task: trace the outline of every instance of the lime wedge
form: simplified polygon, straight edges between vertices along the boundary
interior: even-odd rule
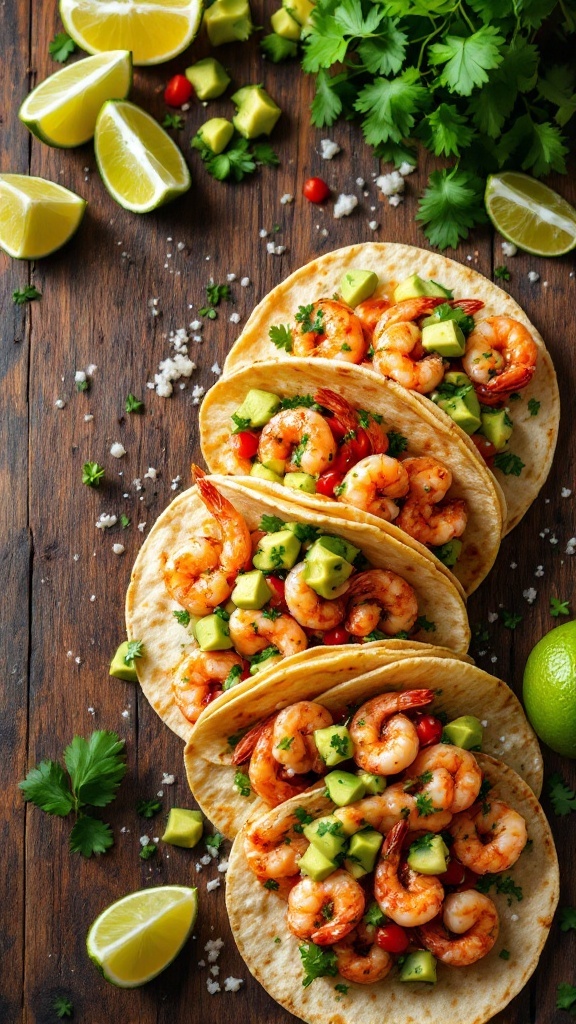
[[[489,175],[485,195],[485,204],[488,215],[496,229],[508,240],[527,252],[543,256],[557,256],[565,254],[576,246],[576,210],[558,194],[537,180],[519,172],[504,172],[498,175]]]
[[[188,938],[195,923],[198,910],[197,889],[182,886],[170,885],[136,891],[113,903],[99,915],[90,928],[87,937],[87,952],[107,980],[118,987],[131,988],[144,984],[156,976],[174,960]]]
[[[17,174],[0,174],[0,246],[12,257],[31,260],[43,257],[55,251],[65,244],[78,228],[84,214],[86,203],[82,198],[60,185],[39,177],[33,177]]]
[[[25,99],[19,110],[19,117],[32,133],[42,141],[51,146],[69,148],[81,145],[91,139],[94,133],[97,116],[104,102],[109,99],[123,99],[129,92],[132,77],[131,54],[126,50],[114,50],[89,57],[63,68],[38,85],[34,91]]]
[[[104,104],[97,119],[94,138],[96,159],[104,184],[114,199],[124,208],[139,213],[148,212],[169,201],[187,190],[191,184],[189,170],[180,149],[152,117],[135,105],[126,101],[109,101]]]
[[[132,50],[134,65],[149,65],[167,61],[179,54],[188,47],[198,32],[203,11],[203,0],[121,0],[60,0],[60,14],[65,29],[79,47],[92,54],[116,48]]]

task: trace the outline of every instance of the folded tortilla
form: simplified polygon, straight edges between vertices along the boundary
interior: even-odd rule
[[[232,931],[239,950],[252,974],[278,1003],[309,1024],[410,1024],[482,1024],[503,1009],[526,983],[536,967],[552,921],[559,894],[558,863],[550,827],[532,790],[510,767],[486,755],[476,756],[492,787],[489,795],[501,799],[524,815],[531,845],[507,873],[522,890],[522,901],[509,906],[506,895],[490,893],[499,913],[500,930],[497,942],[489,954],[469,967],[455,968],[437,962],[438,980],[435,985],[400,982],[396,968],[381,982],[363,986],[347,983],[348,991],[341,994],[334,989],[340,977],[320,977],[307,988],[303,987],[298,947],[300,942],[285,926],[285,903],[260,883],[248,868],[242,844],[248,825],[238,834],[231,852],[227,874],[226,901]],[[258,822],[290,825],[294,808],[301,806],[315,817],[332,812],[335,807],[319,788],[279,806]],[[498,956],[502,950],[508,951],[509,959]]]
[[[351,648],[336,655],[328,651],[321,657],[294,668],[290,677],[284,677],[281,685],[265,680],[201,718],[184,753],[188,781],[198,804],[219,831],[232,839],[250,815],[267,811],[267,804],[254,794],[243,796],[234,786],[235,768],[232,763],[233,749],[239,735],[284,707],[302,700],[314,700],[334,713],[348,706],[357,706],[381,693],[426,688],[437,691],[434,703],[422,710],[432,713],[445,712],[449,720],[470,714],[485,722],[482,748],[485,753],[498,757],[514,768],[538,797],[542,787],[542,758],[538,742],[519,701],[507,684],[443,649],[421,645],[421,649],[403,650]]]
[[[173,613],[180,607],[169,595],[164,583],[162,568],[162,553],[185,550],[187,541],[202,524],[208,514],[194,486],[177,497],[160,516],[145,541],[134,565],[126,600],[126,625],[129,639],[143,640],[143,655],[135,663],[142,690],[152,706],[167,725],[185,740],[189,738],[193,727],[176,705],[173,698],[172,679],[186,648],[196,645],[192,635],[178,623]],[[212,476],[212,482],[243,516],[251,532],[257,528],[263,514],[278,516],[286,521],[308,523],[327,533],[342,537],[362,550],[372,568],[387,568],[403,577],[414,589],[417,596],[419,614],[435,625],[433,632],[420,629],[409,639],[436,643],[458,653],[466,653],[471,636],[465,606],[459,591],[446,576],[435,568],[432,561],[371,525],[322,516],[283,497],[250,491],[233,478]],[[251,677],[223,694],[212,703],[211,710],[247,690],[274,669],[265,669],[255,677]],[[308,656],[316,656],[319,648],[312,648],[279,662],[273,676],[280,679],[292,664],[305,662]]]
[[[343,274],[354,269],[374,271],[381,280],[374,297],[391,296],[395,285],[414,274],[438,281],[453,291],[456,298],[478,298],[485,304],[477,319],[495,315],[506,315],[518,320],[528,328],[538,348],[537,367],[530,384],[521,391],[519,400],[511,403],[509,411],[515,425],[509,449],[525,464],[519,476],[505,475],[497,468],[494,475],[503,490],[507,502],[506,534],[518,523],[540,490],[549,472],[557,438],[560,410],[559,395],[555,372],[543,339],[517,303],[504,291],[475,271],[437,253],[405,245],[367,242],[351,246],[322,255],[295,272],[266,296],[254,310],[226,359],[223,372],[227,375],[265,360],[286,360],[291,363],[293,357],[283,349],[276,348],[269,338],[269,328],[274,325],[291,323],[299,306],[309,304],[338,291]],[[478,454],[473,442],[441,409],[424,396],[408,392],[413,403],[434,413],[445,426],[454,429],[455,443]],[[529,406],[530,398],[541,404],[534,416]]]
[[[469,595],[488,574],[497,554],[506,514],[501,492],[493,476],[477,455],[459,442],[460,431],[448,416],[440,422],[429,402],[422,406],[412,401],[409,393],[399,385],[370,370],[351,364],[320,359],[293,359],[289,362],[265,362],[221,379],[211,388],[203,402],[199,417],[202,452],[211,472],[226,474],[227,468],[226,449],[233,425],[231,419],[251,387],[266,390],[283,397],[312,394],[320,387],[327,387],[347,400],[353,407],[383,415],[385,430],[402,434],[409,441],[405,454],[411,456],[429,455],[436,458],[452,471],[453,482],[446,499],[462,498],[467,502],[468,520],[466,529],[461,539],[463,546],[459,559],[452,571]],[[375,526],[423,555],[433,558],[436,568],[453,578],[449,570],[422,544],[391,523],[354,507],[320,495],[290,490],[290,499],[328,517],[336,515],[354,522],[364,522]],[[287,494],[284,486],[254,477],[242,476],[242,484],[279,496]]]

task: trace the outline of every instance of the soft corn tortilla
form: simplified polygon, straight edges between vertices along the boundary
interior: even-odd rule
[[[500,798],[524,815],[532,847],[524,851],[517,863],[507,872],[522,889],[523,900],[508,907],[506,895],[490,893],[500,916],[500,935],[490,954],[466,968],[453,968],[437,962],[438,982],[434,985],[400,982],[396,967],[381,983],[364,986],[350,984],[347,994],[337,994],[334,986],[341,980],[339,976],[318,978],[304,990],[298,948],[300,941],[288,932],[285,923],[285,904],[273,891],[265,890],[248,868],[242,845],[246,828],[239,833],[232,848],[227,874],[226,897],[229,918],[236,944],[251,973],[278,1003],[310,1024],[452,1024],[482,1024],[507,1005],[523,987],[535,969],[550,928],[559,893],[558,864],[551,831],[541,807],[529,786],[509,766],[480,753],[477,757],[493,788],[489,796]],[[291,823],[291,812],[300,805],[315,817],[333,811],[334,805],[317,790],[287,802],[258,821],[260,828],[268,820],[273,824]],[[503,948],[511,954],[507,961],[498,956]]]
[[[539,492],[549,472],[557,438],[560,410],[558,387],[553,365],[542,338],[518,304],[504,291],[475,271],[436,253],[414,247],[392,243],[361,243],[325,254],[296,271],[266,296],[254,310],[240,336],[232,348],[224,365],[225,375],[264,360],[293,360],[283,349],[277,349],[269,339],[269,328],[276,324],[292,323],[298,306],[308,304],[338,291],[343,274],[353,269],[371,270],[377,273],[381,282],[374,296],[392,296],[396,284],[416,273],[425,278],[433,279],[453,290],[456,298],[479,298],[486,304],[477,318],[500,314],[516,318],[529,329],[538,347],[537,368],[529,385],[520,392],[521,399],[510,404],[510,414],[515,424],[510,449],[526,464],[519,477],[495,471],[495,475],[504,492],[508,509],[505,527],[506,534],[517,524]],[[441,410],[425,397],[409,392],[413,402],[432,411],[446,427],[451,427],[460,446],[477,451],[468,436]],[[538,414],[532,417],[528,406],[531,397],[540,402]]]
[[[320,387],[327,387],[342,396],[356,409],[363,409],[383,415],[385,429],[407,437],[409,443],[405,454],[412,456],[429,455],[435,457],[452,471],[453,481],[447,499],[462,498],[467,502],[468,522],[462,539],[463,547],[459,560],[452,570],[468,595],[475,590],[489,572],[498,552],[503,526],[503,514],[494,478],[477,455],[458,443],[458,431],[453,421],[447,416],[448,424],[440,422],[429,406],[418,407],[404,388],[372,371],[351,364],[323,359],[308,360],[295,358],[289,364],[270,362],[254,366],[222,379],[210,390],[203,403],[199,417],[202,452],[211,472],[227,473],[226,449],[231,432],[231,419],[251,387],[266,390],[283,397],[312,394]],[[361,510],[318,494],[290,491],[290,499],[329,517],[333,515],[375,526],[422,554],[434,558],[430,550],[395,525]],[[242,484],[280,496],[287,494],[284,486],[254,477],[242,476]],[[453,578],[449,570],[435,558],[436,568]]]
[[[179,624],[172,613],[180,607],[169,595],[164,583],[162,568],[162,553],[185,550],[187,541],[201,525],[208,514],[195,486],[174,500],[156,522],[141,549],[133,569],[126,600],[126,618],[128,638],[143,640],[143,655],[136,663],[139,680],[146,697],[164,722],[186,741],[194,728],[174,703],[171,679],[187,647],[195,643],[190,633]],[[466,653],[471,638],[465,606],[459,592],[444,574],[437,571],[431,560],[370,525],[326,518],[283,498],[249,491],[232,478],[213,476],[211,480],[220,493],[243,515],[250,530],[257,529],[263,514],[276,515],[285,520],[313,524],[326,533],[339,535],[361,549],[373,568],[387,568],[399,574],[411,584],[417,594],[419,613],[435,624],[434,641],[458,653]],[[253,686],[253,676],[215,700],[212,708]],[[302,663],[317,649],[313,648],[281,662],[284,671],[294,662]],[[421,630],[410,639],[429,641],[431,634]],[[257,675],[259,682],[273,670],[268,668]]]
[[[434,703],[422,710],[433,712],[444,711],[450,720],[469,713],[485,723],[482,748],[486,754],[496,755],[517,771],[538,797],[542,787],[542,758],[537,739],[526,718],[520,703],[506,683],[461,660],[443,648],[425,648],[420,650],[400,651],[350,649],[348,656],[326,654],[283,681],[282,686],[266,681],[202,718],[185,750],[184,759],[189,783],[195,798],[215,827],[230,838],[234,837],[250,814],[267,811],[267,805],[254,795],[245,798],[234,787],[233,747],[228,740],[283,708],[300,700],[314,700],[331,711],[363,703],[381,693],[426,688],[437,691]]]

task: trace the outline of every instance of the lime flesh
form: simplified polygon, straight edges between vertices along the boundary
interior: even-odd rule
[[[203,11],[203,0],[113,0],[60,0],[60,15],[66,31],[82,49],[93,54],[112,49],[120,48],[132,51],[134,65],[150,65],[170,60],[189,46],[199,29]]]
[[[504,172],[498,175],[489,176],[485,193],[485,204],[488,215],[496,229],[508,240],[530,254],[545,256],[557,256],[565,254],[576,246],[576,210],[558,194],[537,180],[519,172]]]
[[[54,252],[67,242],[77,229],[82,219],[86,205],[85,200],[62,186],[41,178],[15,174],[0,174],[0,246],[12,257],[23,259],[37,259]]]
[[[576,621],[571,621],[554,628],[539,641],[530,653],[525,668],[523,684],[523,700],[528,718],[539,738],[553,750],[566,757],[576,758]]]

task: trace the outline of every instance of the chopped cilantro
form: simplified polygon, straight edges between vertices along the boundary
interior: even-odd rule
[[[231,179],[237,182],[256,171],[258,165],[277,165],[279,160],[269,143],[253,143],[237,135],[233,137],[225,152],[215,155],[211,148],[206,144],[198,132],[191,140],[191,146],[199,151],[202,160],[209,174],[219,181]]]
[[[279,63],[283,61],[296,56],[298,51],[297,43],[280,36],[275,33],[271,33],[262,38],[260,43],[260,47],[268,59],[274,63]]]
[[[42,294],[33,286],[26,286],[24,289],[16,290],[12,293],[12,301],[18,305],[22,305],[30,301],[36,300],[42,297]]]
[[[309,434],[303,434],[299,444],[294,449],[292,456],[292,460],[295,465],[300,468],[303,455],[304,455],[309,439]]]
[[[274,941],[275,944],[280,944],[281,942],[281,938],[278,936],[276,936],[273,941]]]
[[[173,613],[174,616],[180,625],[187,627],[190,622],[190,613],[186,610],[174,610]]]
[[[323,322],[324,312],[322,308],[317,309],[313,318],[312,314],[314,313],[314,304],[310,304],[305,306],[299,306],[298,311],[295,316],[296,321],[300,324],[301,333],[311,333],[320,334],[324,331]]]
[[[90,382],[87,378],[83,380],[76,380],[76,388],[77,392],[82,393],[88,392],[90,388]]]
[[[307,394],[309,395],[296,395],[290,398],[283,398],[281,401],[280,406],[280,410],[300,408],[300,407],[311,408],[316,411],[321,408],[314,400],[313,395]]]
[[[143,657],[144,649],[144,642],[141,640],[128,641],[127,650],[124,659],[126,665],[133,666],[135,659]]]
[[[411,853],[430,849],[434,835],[433,833],[426,833],[411,843],[409,852]]]
[[[550,614],[552,617],[567,616],[570,614],[570,600],[561,601],[561,600],[551,595],[550,600]]]
[[[213,614],[220,618],[222,622],[227,623],[230,618],[230,613],[226,611],[226,609],[222,606],[218,606],[214,608]]]
[[[350,756],[350,749],[348,739],[346,736],[341,736],[336,733],[332,735],[330,742],[330,747],[336,750],[339,755],[343,757]]]
[[[297,819],[300,825],[304,825],[309,824],[314,820],[312,816],[308,813],[304,807],[297,807],[293,813]]]
[[[557,1008],[573,1011],[576,1009],[576,986],[566,983],[562,983],[557,986],[557,997],[556,1004]]]
[[[157,851],[157,847],[155,843],[148,843],[141,848],[139,856],[143,860],[147,860],[156,855]]]
[[[205,837],[205,846],[211,848],[219,850],[222,845],[224,841],[224,836],[218,832],[214,833]]]
[[[566,932],[570,930],[576,930],[576,908],[570,907],[565,907],[560,909],[560,927],[562,931]]]
[[[122,513],[120,517],[120,522],[123,529],[125,529],[129,527],[131,523],[131,520],[129,516],[124,513]]]
[[[279,750],[289,750],[291,746],[294,741],[294,737],[284,736],[276,746]]]
[[[519,477],[525,465],[519,457],[511,452],[506,451],[497,453],[494,459],[494,466],[498,469],[505,475],[511,475]]]
[[[559,773],[554,773],[549,779],[547,785],[549,794],[554,812],[560,816],[564,816],[568,814],[572,811],[576,811],[576,792],[569,787]]]
[[[342,994],[347,994],[350,987],[351,986],[340,983],[334,986],[335,991],[336,991]]]
[[[285,521],[275,516],[265,514],[261,518],[258,529],[268,534],[278,532],[284,529],[286,525]]]
[[[223,300],[227,301],[231,299],[231,290],[229,284],[216,284],[212,283],[206,286],[207,299],[210,305],[214,307],[218,305]]]
[[[344,834],[342,830],[342,825],[340,821],[333,822],[325,821],[321,821],[318,826],[317,831],[317,835],[321,837],[328,834],[338,837],[344,837]]]
[[[467,315],[461,307],[457,306],[452,307],[446,302],[435,308],[433,312],[425,319],[425,324],[429,324],[448,321],[453,321],[460,327],[465,337],[474,329],[474,321],[473,316]],[[440,390],[444,382],[441,381]]]
[[[61,32],[56,34],[49,44],[49,53],[56,62],[65,63],[68,58],[76,49],[76,45],[73,39],[65,32]]]
[[[334,905],[332,901],[330,901],[322,905],[321,911],[323,918],[328,921],[332,919],[334,915]]]
[[[82,468],[82,483],[90,487],[98,487],[105,472],[104,468],[96,462],[86,462]]]
[[[301,543],[312,543],[317,539],[321,532],[319,528],[309,524],[303,523],[295,523],[293,529],[294,534]]]
[[[244,772],[237,770],[234,776],[234,785],[238,790],[239,794],[244,797],[249,797],[251,793],[251,786],[249,778]]]
[[[269,878],[263,883],[263,887],[271,891],[275,891],[279,889],[279,884],[275,879]]]
[[[73,1004],[66,996],[56,996],[53,1000],[51,1006],[59,1020],[60,1019],[73,1017]]]
[[[380,908],[377,902],[372,902],[363,918],[363,920],[366,925],[379,926],[385,923],[388,920]]]
[[[415,799],[415,803],[419,816],[430,816],[435,810],[433,803],[432,798],[426,794],[420,792]]]
[[[280,617],[282,613],[279,609],[271,607],[262,609],[262,616],[270,621],[274,621]]]
[[[487,873],[476,880],[476,889],[483,894],[488,894],[493,885],[495,886],[496,892],[508,896],[507,905],[511,907],[513,898],[520,902],[523,898],[522,888],[516,884],[510,876],[505,876],[498,874]]]
[[[211,320],[215,320],[217,317],[217,311],[213,307],[205,306],[198,309],[199,316],[206,317]]]
[[[169,112],[165,116],[162,123],[162,127],[169,129],[181,130],[184,126],[184,119],[181,114]]]
[[[537,416],[541,405],[541,402],[533,398],[528,401],[528,408],[531,416]]]
[[[403,435],[394,431],[390,431],[388,434],[388,438],[389,446],[387,452],[388,456],[395,458],[408,447],[408,439]]]
[[[136,811],[139,816],[148,819],[153,818],[162,808],[162,802],[158,799],[153,799],[149,800],[141,800],[137,802]]]
[[[502,265],[495,268],[493,273],[495,278],[507,281],[510,281],[511,275],[509,270],[506,266]]]
[[[259,664],[264,661],[279,654],[278,647],[271,645],[260,652],[250,657],[249,660],[251,665]]]
[[[513,631],[519,623],[522,622],[523,617],[521,614],[508,611],[504,608],[501,613],[501,617],[504,627]]]
[[[376,629],[364,637],[365,642],[379,641],[388,639],[385,633]]]
[[[125,411],[129,413],[140,413],[144,411],[144,403],[136,398],[132,393],[129,393],[125,401]]]
[[[333,949],[329,948],[325,949],[311,942],[302,945],[298,947],[304,972],[304,977],[302,983],[304,988],[308,987],[316,978],[324,976],[336,976],[338,973],[337,956]]]
[[[279,349],[283,349],[289,353],[292,351],[293,345],[292,333],[290,327],[287,325],[273,325],[269,330],[269,337],[273,344]]]
[[[502,949],[499,954],[499,958],[506,961],[510,959],[510,952],[506,949]]]
[[[226,691],[238,683],[242,674],[242,669],[241,665],[233,665],[230,670],[223,684],[223,691]]]
[[[427,619],[425,615],[419,616],[416,620],[415,626],[427,632],[436,631],[436,626],[434,622]]]

